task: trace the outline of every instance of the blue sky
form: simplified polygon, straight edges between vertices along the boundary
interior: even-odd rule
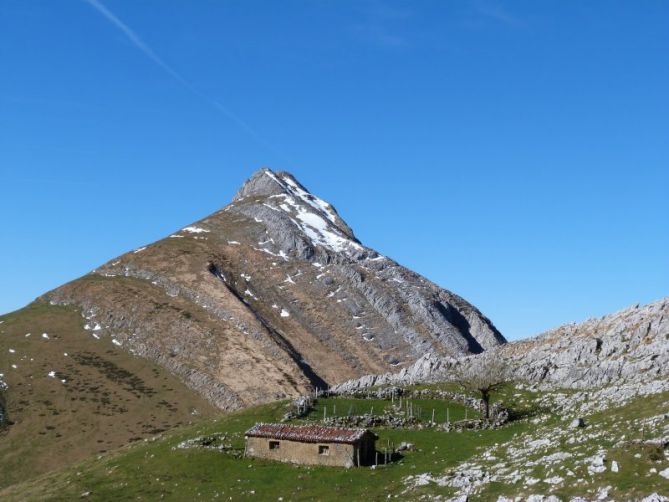
[[[529,336],[565,322],[577,321],[669,295],[669,28],[669,1],[401,1],[105,0],[3,0],[0,4],[0,201],[0,312],[6,312],[128,250],[154,240],[225,205],[248,176],[261,165],[293,172],[310,190],[333,203],[363,242],[475,303],[511,339]]]

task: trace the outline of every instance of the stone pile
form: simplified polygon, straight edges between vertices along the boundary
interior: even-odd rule
[[[386,413],[382,415],[373,415],[369,414],[361,415],[337,416],[326,418],[323,422],[327,426],[366,428],[382,427],[410,429],[414,430],[431,429],[443,430],[447,432],[456,431],[473,430],[492,429],[500,427],[508,422],[509,416],[507,410],[498,410],[496,414],[492,420],[476,419],[464,420],[453,422],[433,422],[429,420],[423,421],[415,417],[407,417],[390,413]]]
[[[507,419],[491,420],[475,419],[463,420],[455,422],[449,422],[438,424],[434,424],[435,427],[446,432],[459,432],[469,430],[476,430],[493,429],[503,426],[508,420],[508,416]]]
[[[306,416],[313,408],[315,400],[315,396],[308,395],[306,396],[301,396],[296,399],[291,403],[289,411],[282,417],[282,422],[286,422]]]
[[[233,447],[227,435],[222,433],[216,433],[208,435],[201,436],[182,441],[175,447],[172,449],[187,449],[196,448],[214,450],[236,456],[241,456],[242,452],[240,450],[233,448]]]
[[[421,429],[430,427],[430,422],[421,422],[415,417],[404,417],[392,414],[376,415],[366,414],[364,415],[338,416],[326,418],[323,422],[327,426],[366,428],[383,427]]]

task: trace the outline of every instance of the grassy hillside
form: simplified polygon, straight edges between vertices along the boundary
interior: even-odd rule
[[[210,416],[215,413],[214,408],[160,367],[118,348],[109,337],[96,338],[93,331],[84,330],[85,321],[75,309],[37,302],[19,311],[0,317],[0,373],[8,388],[4,393],[8,418],[11,424],[0,432],[0,488],[80,460],[156,434],[179,425],[187,424],[201,416]]]
[[[263,500],[292,499],[336,499],[345,494],[353,499],[376,498],[387,492],[398,492],[402,489],[401,476],[456,464],[462,455],[470,457],[481,444],[493,444],[521,429],[522,425],[506,430],[467,434],[446,435],[429,431],[377,431],[381,439],[378,443],[411,441],[422,451],[409,453],[399,464],[374,470],[368,468],[352,469],[305,467],[273,463],[255,459],[244,459],[214,451],[173,449],[179,442],[192,437],[225,431],[236,448],[243,452],[243,432],[257,422],[278,420],[285,411],[285,404],[279,403],[255,408],[183,429],[176,433],[111,454],[53,476],[19,486],[2,494],[7,500],[52,498],[66,500],[90,491],[93,500],[136,499],[154,500],[163,496],[173,500],[199,499],[208,500],[218,498],[259,498]]]
[[[0,493],[3,500],[70,500],[86,493],[89,500],[335,500],[343,498],[350,500],[414,499],[422,495],[452,495],[458,490],[441,479],[470,465],[481,465],[484,472],[495,473],[505,463],[522,474],[516,482],[499,479],[481,484],[472,500],[496,500],[499,495],[557,494],[566,498],[576,494],[592,497],[610,485],[609,496],[615,498],[669,492],[669,481],[656,474],[669,466],[669,461],[660,447],[615,445],[622,435],[630,439],[641,438],[639,423],[644,422],[644,437],[661,434],[666,424],[653,418],[669,401],[669,394],[661,394],[634,401],[611,412],[590,414],[586,429],[569,429],[560,414],[537,409],[545,400],[539,395],[507,388],[501,397],[525,417],[499,430],[450,433],[431,431],[375,430],[380,437],[378,445],[408,441],[416,446],[395,463],[377,468],[350,469],[294,466],[241,457],[244,431],[258,421],[275,421],[285,413],[285,402],[256,407],[180,429],[95,458],[71,468],[11,487]],[[183,440],[222,432],[237,454],[202,449],[182,449],[177,447]],[[617,460],[620,470],[588,474],[585,459],[593,449],[606,448],[607,463]],[[547,477],[568,470],[573,472],[573,481],[559,485],[546,482]],[[556,432],[565,430],[581,441],[572,441]],[[562,460],[557,464],[545,459],[561,452]],[[538,481],[528,484],[523,468]]]

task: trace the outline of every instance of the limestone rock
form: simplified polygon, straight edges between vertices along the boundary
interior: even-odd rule
[[[669,297],[645,306],[638,305],[598,319],[591,319],[579,324],[568,324],[531,339],[509,343],[481,354],[456,357],[427,353],[411,366],[400,371],[367,376],[340,384],[335,389],[360,389],[373,385],[396,385],[424,382],[448,381],[454,379],[456,366],[472,364],[473,359],[499,358],[506,362],[514,379],[529,382],[542,388],[604,389],[600,392],[616,395],[611,397],[621,401],[632,397],[644,389],[643,394],[654,393],[669,389]],[[606,388],[614,384],[618,387]]]
[[[584,419],[579,417],[580,418],[575,418],[570,424],[570,428],[581,428],[585,427],[585,423]]]

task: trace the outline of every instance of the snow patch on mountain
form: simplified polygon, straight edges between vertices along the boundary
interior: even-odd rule
[[[211,231],[210,230],[195,226],[189,226],[184,228],[181,230],[190,233],[198,234],[203,233],[208,233]]]

